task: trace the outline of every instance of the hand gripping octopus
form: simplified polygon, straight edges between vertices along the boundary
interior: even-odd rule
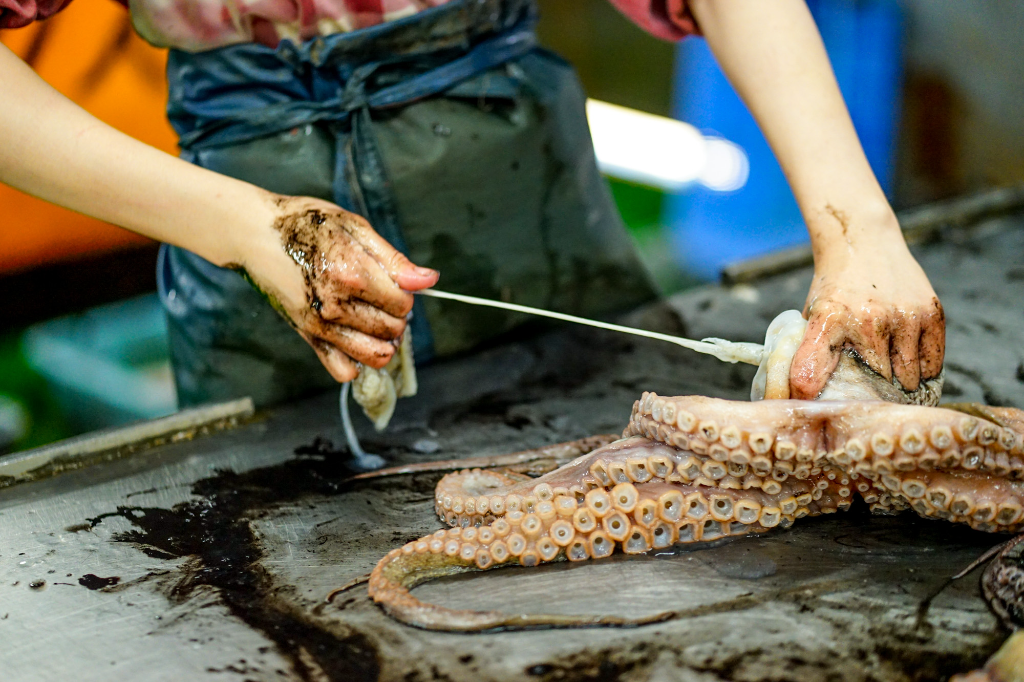
[[[453,610],[422,602],[409,593],[416,584],[456,572],[566,560],[579,561],[605,558],[617,550],[633,555],[679,543],[696,543],[789,527],[800,518],[846,510],[856,494],[881,514],[911,509],[923,516],[967,524],[985,532],[1017,532],[1024,523],[1024,411],[973,404],[937,406],[942,376],[909,393],[867,368],[851,351],[846,353],[817,401],[788,400],[790,363],[806,324],[796,311],[787,311],[772,323],[749,403],[696,396],[664,397],[647,392],[636,402],[621,438],[602,436],[473,464],[506,469],[472,468],[448,474],[436,485],[435,510],[448,527],[390,552],[369,576],[369,594],[388,614],[407,624],[431,630],[466,631],[535,627],[637,624],[665,619],[665,613],[641,621],[607,617],[565,616]],[[534,479],[506,466],[534,459],[562,465]]]

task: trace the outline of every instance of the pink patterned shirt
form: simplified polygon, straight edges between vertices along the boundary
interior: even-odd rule
[[[130,8],[134,25],[140,34],[154,45],[197,51],[246,42],[256,42],[273,47],[284,37],[297,42],[316,36],[351,31],[408,16],[429,8],[446,3],[450,0],[116,0]],[[609,0],[624,14],[651,34],[666,40],[677,40],[698,30],[684,0]],[[62,10],[71,0],[0,0],[0,28],[17,28]]]

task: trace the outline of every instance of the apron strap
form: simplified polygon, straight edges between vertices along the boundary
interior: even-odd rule
[[[334,203],[365,217],[388,243],[408,256],[397,208],[373,126],[372,112],[404,106],[455,89],[460,97],[507,97],[518,92],[518,84],[508,76],[476,78],[537,48],[534,12],[529,12],[513,26],[470,47],[453,48],[449,42],[436,51],[381,59],[359,64],[314,61],[310,55],[330,53],[333,45],[351,39],[351,34],[338,34],[316,39],[318,50],[297,49],[286,40],[275,51],[260,45],[241,45],[195,54],[173,51],[168,66],[170,86],[168,116],[178,133],[183,158],[199,164],[202,150],[239,144],[314,123],[327,123],[335,138],[335,169],[332,190]],[[411,322],[416,359],[426,361],[433,355],[432,335],[421,299],[415,300]],[[454,11],[458,2],[427,11]]]

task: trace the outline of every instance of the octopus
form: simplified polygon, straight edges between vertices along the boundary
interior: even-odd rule
[[[670,614],[658,614],[639,621],[619,618],[454,610],[420,601],[409,591],[420,583],[450,574],[512,565],[535,566],[548,562],[601,560],[617,552],[640,554],[678,544],[701,543],[788,528],[800,519],[847,510],[858,496],[876,513],[889,514],[910,510],[924,517],[966,524],[979,531],[1017,533],[1024,525],[1024,411],[976,404],[937,405],[942,376],[911,392],[873,372],[848,350],[817,402],[788,399],[789,366],[803,329],[794,310],[773,321],[752,392],[754,403],[697,396],[662,396],[647,391],[635,402],[622,435],[599,436],[517,455],[461,463],[465,468],[446,474],[435,487],[434,507],[445,528],[389,552],[367,578],[369,595],[384,611],[401,622],[424,629],[462,632],[564,626],[636,625],[665,619]]]
[[[363,365],[359,366],[359,375],[351,382],[353,399],[359,404],[367,418],[371,421],[376,431],[383,431],[389,423],[394,413],[398,398],[412,396],[417,393],[418,386],[413,355],[411,330],[406,329],[398,343],[396,352],[384,368],[378,369]]]

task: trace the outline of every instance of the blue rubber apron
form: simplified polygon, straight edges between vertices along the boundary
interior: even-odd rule
[[[168,64],[170,121],[179,135],[183,159],[282,193],[319,196],[366,217],[382,236],[417,263],[440,268],[447,289],[597,315],[639,303],[653,294],[595,169],[578,84],[565,63],[536,48],[533,0],[457,0],[412,16],[356,32],[315,38],[297,46],[286,39],[275,49],[249,43],[195,54],[172,50]],[[260,405],[278,402],[333,384],[312,351],[239,276],[179,248],[164,246],[158,266],[159,291],[169,320],[173,364],[182,406],[250,394]],[[411,324],[417,361],[464,351],[522,321],[510,316],[488,319],[441,307],[427,308],[418,298]],[[470,202],[466,220],[445,217],[447,204],[431,204],[445,190]],[[526,235],[538,223],[537,240],[523,239],[521,252],[497,244],[518,226]],[[511,149],[521,154],[528,169],[543,167],[544,173],[524,174],[517,157],[496,172],[489,162]],[[617,291],[621,300],[610,300],[601,288]],[[508,194],[516,200],[506,210],[499,207]]]

